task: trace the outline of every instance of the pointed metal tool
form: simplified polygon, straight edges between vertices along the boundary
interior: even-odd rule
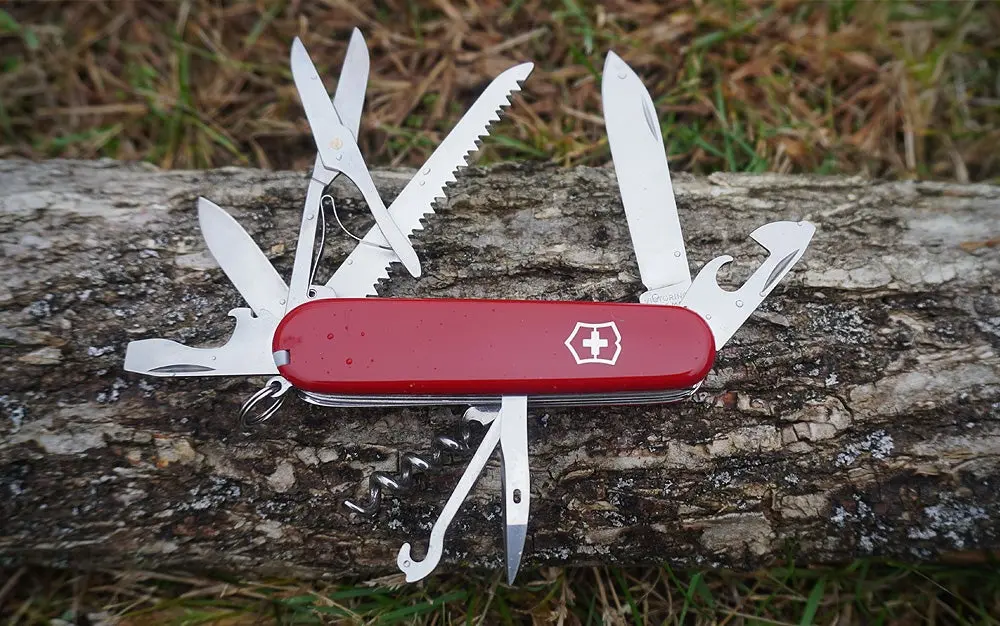
[[[505,548],[508,584],[513,584],[519,568],[527,535],[527,526],[529,518],[530,482],[530,473],[527,440],[527,396],[503,396],[501,403],[500,419],[501,423],[500,444],[502,459],[502,481],[504,494]]]
[[[424,578],[435,569],[443,553],[444,536],[458,510],[479,478],[487,462],[498,445],[501,449],[505,528],[505,552],[509,584],[513,583],[519,568],[527,535],[530,477],[527,444],[527,396],[502,396],[500,408],[482,407],[470,407],[467,413],[474,412],[481,423],[493,422],[432,528],[427,554],[423,560],[413,559],[410,543],[404,543],[397,556],[397,564],[409,583]]]

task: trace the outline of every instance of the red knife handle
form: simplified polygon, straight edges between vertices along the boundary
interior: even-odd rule
[[[307,392],[331,394],[527,395],[656,391],[693,387],[705,377],[714,363],[715,348],[712,333],[703,319],[692,310],[675,306],[565,301],[364,298],[316,300],[291,310],[277,326],[273,342],[279,372],[294,386]]]

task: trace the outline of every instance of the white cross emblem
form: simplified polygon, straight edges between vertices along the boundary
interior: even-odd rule
[[[585,339],[582,341],[582,345],[590,349],[592,359],[599,356],[601,349],[608,346],[608,340],[602,338],[599,330],[593,328],[589,339]]]
[[[621,336],[614,322],[609,322],[593,324],[578,322],[570,335],[564,343],[570,351],[577,364],[596,363],[611,365],[615,364],[621,352]],[[578,345],[589,351],[589,357],[583,358],[577,349]],[[584,329],[588,329],[590,334],[577,344],[578,338]],[[602,333],[602,329],[609,329],[614,336],[614,340],[612,344],[608,333]],[[613,355],[607,349],[613,345],[614,349]]]

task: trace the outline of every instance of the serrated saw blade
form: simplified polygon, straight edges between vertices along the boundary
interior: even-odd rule
[[[445,185],[455,181],[458,168],[468,165],[466,158],[478,150],[480,139],[488,134],[490,125],[500,120],[503,109],[510,106],[512,93],[518,91],[533,69],[533,63],[524,63],[508,69],[495,78],[399,194],[388,210],[394,222],[407,237],[422,229],[421,220],[434,212],[433,204],[436,199],[443,198]],[[326,284],[339,298],[377,296],[375,287],[380,280],[388,277],[388,267],[399,260],[377,227],[372,228],[346,259]]]

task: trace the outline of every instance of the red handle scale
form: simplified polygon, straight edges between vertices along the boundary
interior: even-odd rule
[[[702,318],[691,310],[674,306],[564,301],[517,301],[507,300],[358,298],[310,301],[290,311],[277,327],[273,342],[274,351],[288,350],[288,363],[278,367],[280,374],[300,390],[324,394],[529,395],[655,391],[689,388],[705,378],[714,361],[715,349],[712,333]]]

